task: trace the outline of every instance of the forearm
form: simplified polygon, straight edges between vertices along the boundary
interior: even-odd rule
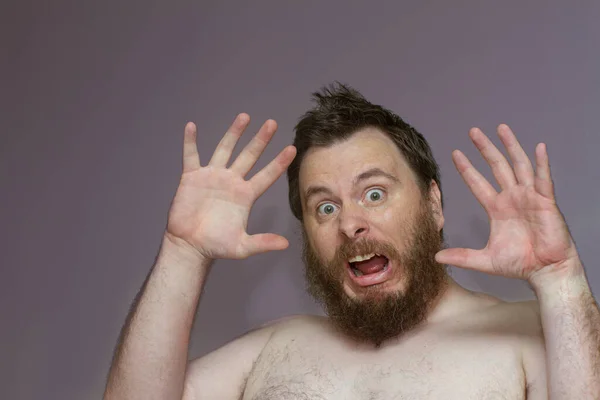
[[[196,254],[184,250],[169,239],[164,237],[155,265],[138,295],[122,331],[109,374],[105,395],[105,399],[180,399],[182,395],[188,355],[189,338],[200,295],[211,263],[202,259]]]
[[[566,268],[567,272],[560,279],[548,280],[534,286],[540,305],[541,316],[545,340],[549,398],[553,400],[564,399],[600,399],[600,312],[592,294],[581,264]]]

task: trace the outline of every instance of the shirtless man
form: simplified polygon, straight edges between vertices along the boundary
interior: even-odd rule
[[[515,168],[478,128],[471,129],[470,137],[492,169],[501,190],[497,192],[460,151],[453,152],[453,160],[464,181],[490,216],[490,239],[482,250],[444,248],[442,228],[444,223],[438,167],[424,138],[396,115],[365,100],[357,91],[338,83],[315,94],[317,105],[297,124],[295,141],[251,179],[245,179],[277,128],[274,120],[267,120],[253,139],[228,168],[233,148],[249,122],[249,115],[239,114],[205,166],[201,166],[196,145],[196,126],[190,123],[185,127],[182,177],[168,216],[168,223],[157,259],[125,323],[108,378],[105,399],[267,400],[274,399],[461,399],[600,399],[600,315],[571,235],[555,202],[546,147],[540,143],[535,150],[535,169],[506,124],[497,129]],[[188,362],[189,337],[203,286],[215,259],[244,259],[258,253],[288,248],[287,239],[275,234],[246,234],[247,221],[252,204],[287,170],[290,187],[290,206],[302,225],[304,241],[303,257],[309,290],[323,305],[329,316],[294,316],[260,327],[201,358]],[[539,301],[510,303],[462,288],[447,275],[446,264],[529,281]]]

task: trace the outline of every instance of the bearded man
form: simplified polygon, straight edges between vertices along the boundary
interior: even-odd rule
[[[442,195],[439,169],[425,138],[393,112],[370,102],[350,86],[334,84],[314,94],[316,105],[299,119],[293,146],[288,146],[252,179],[245,179],[276,130],[276,121],[268,120],[231,165],[227,166],[236,143],[249,122],[249,116],[241,113],[224,136],[207,165],[201,166],[197,150],[195,124],[189,123],[185,128],[182,177],[170,210],[160,252],[123,329],[108,378],[105,399],[341,399],[600,399],[600,315],[571,235],[556,204],[546,147],[539,143],[535,153],[535,170],[511,130],[502,124],[497,132],[511,159],[513,166],[479,129],[470,130],[471,139],[490,166],[501,189],[499,193],[458,150],[452,156],[460,175],[490,217],[490,237],[485,249],[448,249],[444,244]],[[281,236],[269,233],[249,235],[245,232],[251,206],[287,169],[291,212],[302,223],[304,260],[308,290],[323,306],[328,316],[293,316],[256,329],[205,356],[188,363],[187,356],[190,331],[207,275],[217,259],[243,259],[258,253],[286,249],[289,243]],[[538,301],[511,303],[460,287],[446,272],[447,264],[527,281],[535,292]]]

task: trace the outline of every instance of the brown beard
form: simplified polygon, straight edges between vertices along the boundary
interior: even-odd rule
[[[344,243],[337,251],[333,260],[325,264],[321,262],[307,240],[306,233],[303,228],[303,248],[302,255],[305,266],[305,274],[308,292],[323,306],[327,314],[342,333],[360,342],[371,343],[378,347],[387,339],[397,337],[419,325],[425,319],[433,304],[446,286],[447,273],[444,265],[437,263],[434,258],[435,254],[443,248],[444,243],[427,202],[425,201],[419,213],[409,226],[405,233],[409,239],[404,254],[399,254],[396,248],[389,243],[366,239]],[[352,255],[369,253],[385,254],[396,267],[401,266],[404,280],[404,288],[395,293],[385,293],[376,285],[366,288],[364,294],[355,299],[348,296],[343,288],[343,281],[348,275],[346,261]]]

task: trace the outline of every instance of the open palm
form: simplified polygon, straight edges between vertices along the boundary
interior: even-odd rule
[[[535,173],[529,159],[509,127],[501,124],[498,128],[498,133],[513,163],[514,169],[502,154],[480,130],[475,128],[470,131],[470,137],[492,169],[494,175],[501,188],[500,193],[477,171],[463,153],[457,150],[453,154],[453,161],[462,178],[488,214],[490,225],[490,237],[485,248],[478,250],[459,248],[444,249],[435,256],[439,262],[498,275],[529,280],[533,275],[546,268],[559,268],[562,263],[577,256],[575,246],[563,217],[556,204],[546,148],[544,144],[539,143],[535,150],[536,168]]]
[[[269,164],[250,179],[246,181],[245,177],[255,164],[274,134],[277,126],[274,120],[267,120],[257,134],[242,151],[229,168],[227,165],[237,141],[249,123],[249,115],[240,113],[217,147],[207,166],[201,166],[196,143],[196,126],[189,122],[185,129],[183,159],[183,173],[169,213],[167,229],[167,234],[197,250],[202,256],[212,259],[222,258],[241,259],[257,253],[286,248],[289,243],[284,237],[270,233],[248,235],[246,231],[250,211],[254,203],[283,173],[295,156],[296,151],[293,146],[287,146]]]

